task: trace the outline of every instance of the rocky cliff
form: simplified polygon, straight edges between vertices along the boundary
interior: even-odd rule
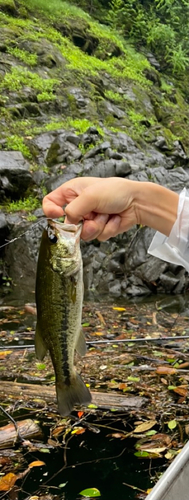
[[[142,47],[137,51],[124,40],[106,26],[95,21],[83,11],[60,0],[59,11],[45,9],[45,2],[0,0],[0,241],[0,245],[4,245],[6,239],[15,239],[12,244],[0,248],[0,282],[4,291],[6,284],[12,282],[24,290],[34,287],[36,261],[43,221],[41,207],[42,196],[72,177],[85,175],[102,177],[117,176],[160,183],[178,192],[185,186],[189,188],[188,129],[189,120],[188,111],[189,107],[181,83],[163,73],[155,56]],[[165,291],[179,293],[187,288],[188,278],[183,269],[158,260],[147,255],[147,249],[152,238],[153,230],[137,227],[127,233],[105,243],[82,244],[84,265],[85,289],[98,294],[102,291],[113,297],[125,297]]]

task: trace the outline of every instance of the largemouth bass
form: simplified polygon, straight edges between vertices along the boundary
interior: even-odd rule
[[[86,346],[84,336],[81,327],[82,308],[83,298],[83,277],[82,258],[80,248],[80,241],[81,225],[63,224],[52,220],[48,220],[48,228],[43,231],[39,253],[37,269],[36,288],[37,320],[35,339],[36,356],[42,361],[48,349],[55,370],[57,399],[59,412],[63,416],[67,415],[72,411],[74,404],[85,404],[91,402],[91,396],[89,391],[80,377],[77,373],[74,364],[74,353],[75,349],[83,356],[86,351]]]

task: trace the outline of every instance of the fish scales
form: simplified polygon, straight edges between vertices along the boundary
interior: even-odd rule
[[[49,350],[55,372],[58,407],[61,415],[65,416],[69,414],[76,403],[83,404],[91,402],[91,396],[89,391],[80,377],[76,372],[74,365],[74,354],[75,348],[81,355],[85,354],[86,348],[84,339],[81,328],[83,290],[82,269],[82,259],[80,250],[79,239],[81,228],[77,226],[71,225],[61,224],[54,221],[48,221],[48,229],[43,232],[39,254],[37,270],[36,285],[37,321],[35,340],[36,350],[36,354],[39,359],[43,359],[47,350]]]

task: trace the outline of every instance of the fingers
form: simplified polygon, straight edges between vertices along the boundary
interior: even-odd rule
[[[103,232],[109,217],[109,215],[107,214],[99,214],[92,220],[86,220],[84,221],[81,235],[81,238],[85,240],[86,241],[90,241],[96,238]]]
[[[51,218],[61,217],[64,213],[64,211],[62,207],[66,202],[65,197],[62,191],[62,186],[61,186],[55,190],[44,197],[43,201],[42,206],[44,212],[47,217],[53,217]]]
[[[90,241],[94,239],[98,239],[100,241],[105,241],[111,237],[115,236],[120,233],[120,229],[121,217],[116,215],[117,216],[112,216],[109,220],[109,215],[107,214],[99,214],[92,220],[84,220],[81,236],[82,239],[89,242]]]
[[[47,217],[61,217],[64,213],[63,206],[70,203],[80,195],[85,188],[99,182],[99,178],[89,177],[83,178],[79,177],[70,180],[63,184],[53,191],[44,197],[43,202],[43,211]],[[78,223],[83,217],[72,217],[72,214],[70,214],[71,218],[70,217],[70,222],[74,223]],[[76,210],[77,208],[77,202],[76,204]],[[86,212],[86,206],[84,211]],[[87,212],[89,212],[88,208]],[[77,215],[77,209],[76,212]]]
[[[111,216],[111,217],[108,221],[103,230],[99,235],[98,238],[99,241],[105,241],[109,239],[110,238],[115,236],[121,232],[120,230],[121,218],[119,215],[114,215],[116,216]]]

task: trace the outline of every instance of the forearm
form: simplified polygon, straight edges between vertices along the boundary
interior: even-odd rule
[[[177,211],[179,198],[178,194],[162,186],[158,185],[154,183],[142,182],[137,182],[135,188],[135,194],[133,202],[134,204],[137,218],[137,222],[143,225],[148,226],[162,233],[167,236],[169,235],[177,217]]]

